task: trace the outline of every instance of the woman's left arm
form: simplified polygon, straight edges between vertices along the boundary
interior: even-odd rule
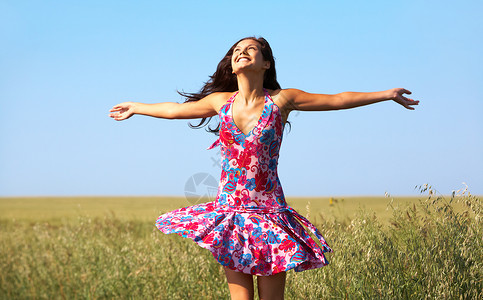
[[[378,92],[345,92],[331,95],[327,94],[312,94],[296,89],[287,89],[283,90],[283,96],[293,110],[310,111],[320,111],[346,109],[367,105],[388,100],[393,100],[408,109],[414,110],[414,105],[418,105],[419,101],[418,101],[405,97],[404,94],[411,94],[411,92],[402,88],[396,88]]]

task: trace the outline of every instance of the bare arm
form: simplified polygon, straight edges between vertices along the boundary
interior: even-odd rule
[[[418,105],[419,102],[405,97],[403,94],[411,94],[411,92],[405,89],[400,88],[396,88],[384,91],[364,93],[360,92],[345,92],[331,95],[325,94],[313,94],[295,89],[289,89],[283,90],[283,96],[282,96],[292,110],[315,111],[346,109],[367,105],[388,100],[393,100],[408,109],[414,110],[413,105]]]
[[[184,103],[166,102],[151,104],[132,102],[126,102],[115,105],[110,111],[110,117],[118,121],[127,119],[136,114],[168,119],[189,119],[210,117],[216,115],[224,99],[223,93],[213,93],[198,101]]]

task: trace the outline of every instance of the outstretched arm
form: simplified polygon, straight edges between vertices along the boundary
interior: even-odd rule
[[[213,93],[204,98],[197,101],[183,103],[167,102],[151,104],[132,102],[126,102],[115,105],[110,111],[110,117],[118,121],[124,120],[130,118],[132,115],[137,114],[168,119],[189,119],[210,117],[216,115],[219,108],[219,103],[222,98],[218,93]]]
[[[345,92],[333,95],[323,94],[313,94],[295,89],[289,89],[283,90],[283,96],[293,110],[312,111],[319,111],[330,110],[347,109],[371,104],[388,100],[393,100],[408,109],[414,110],[413,105],[418,105],[419,102],[404,96],[404,94],[411,94],[411,92],[402,88],[397,88],[378,92],[370,92],[366,93],[360,92]]]

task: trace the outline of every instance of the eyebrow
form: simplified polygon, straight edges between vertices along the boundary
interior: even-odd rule
[[[255,43],[251,43],[253,44],[248,44],[247,47],[252,46],[257,46],[258,49],[258,45]],[[237,45],[234,49],[240,48],[241,47]]]

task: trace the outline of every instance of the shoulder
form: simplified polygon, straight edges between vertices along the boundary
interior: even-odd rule
[[[232,96],[236,93],[234,92],[213,92],[205,97],[205,98],[210,100],[211,101],[220,101],[224,99],[225,102]]]
[[[214,108],[215,108],[218,112],[225,103],[236,93],[234,92],[214,92],[205,97],[204,100],[210,102]]]
[[[288,88],[290,89],[286,89],[268,90],[268,91],[273,100],[275,104],[281,108],[283,110],[291,111],[291,110],[295,109],[294,102],[297,97],[305,93],[304,91],[298,89]]]

